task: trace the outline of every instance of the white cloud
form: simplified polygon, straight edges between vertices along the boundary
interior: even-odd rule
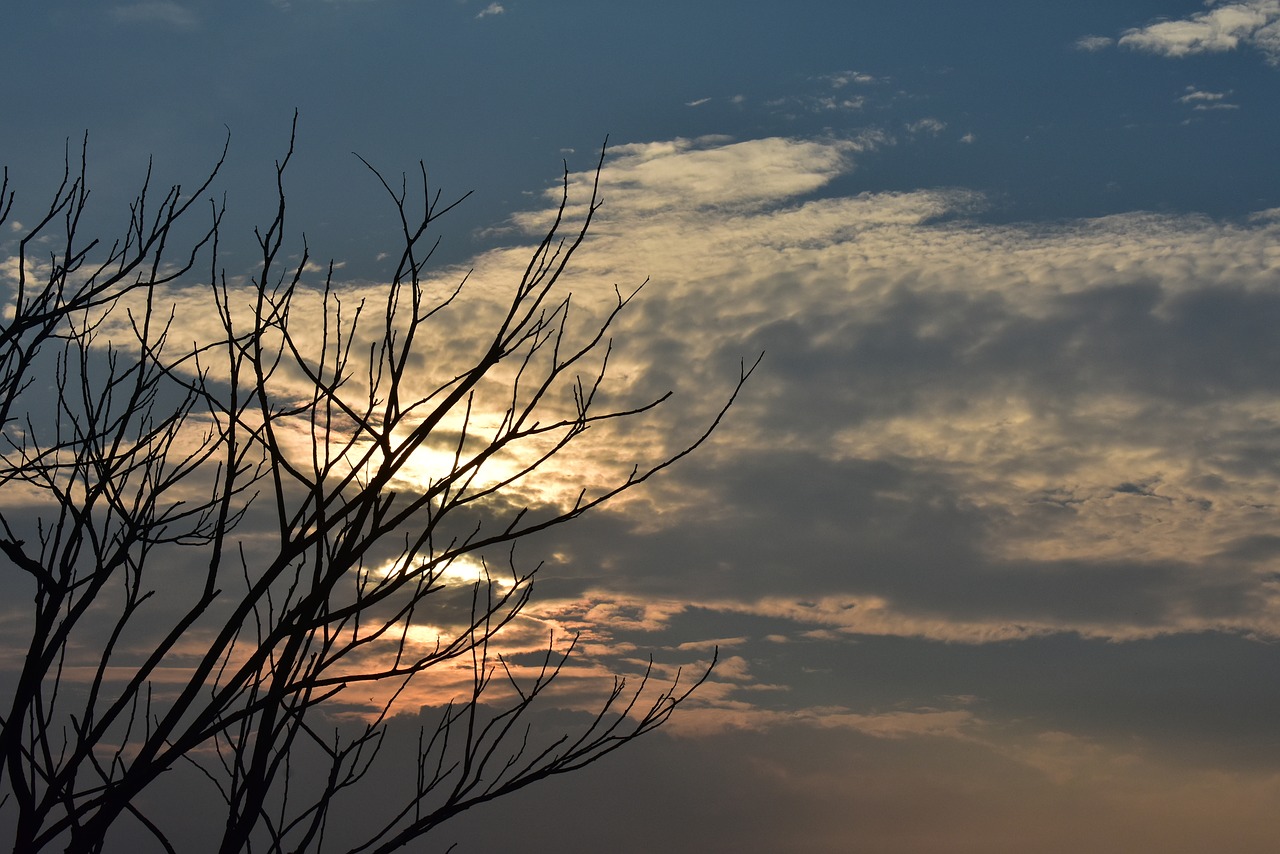
[[[1232,110],[1240,108],[1238,104],[1231,103],[1226,100],[1231,93],[1213,92],[1200,90],[1193,86],[1187,86],[1184,95],[1179,97],[1178,101],[1200,111],[1215,110]]]
[[[709,102],[711,98],[704,97],[687,102],[685,105],[689,107],[696,107],[704,104]]]
[[[1197,90],[1192,85],[1186,88],[1187,94],[1180,96],[1179,101],[1183,103],[1210,102],[1216,102],[1220,101],[1226,97],[1226,93],[1219,93]]]
[[[864,96],[839,98],[835,97],[822,97],[815,99],[814,103],[817,109],[823,111],[852,111],[862,109],[866,102]]]
[[[867,105],[869,98],[867,87],[888,82],[888,79],[857,71],[841,71],[810,78],[820,86],[811,92],[780,97],[766,101],[765,106],[783,111],[785,115],[794,116],[798,110],[807,113],[850,112],[861,110]],[[853,91],[856,86],[863,91]],[[735,98],[734,103],[740,102]]]
[[[946,123],[938,119],[931,117],[926,117],[905,125],[910,134],[928,133],[935,136],[947,127]]]
[[[878,78],[868,73],[850,70],[824,75],[820,78],[836,89],[844,88],[852,84],[867,85],[879,82]]]
[[[854,154],[871,150],[887,141],[883,135],[871,133],[852,139],[818,141],[775,138],[733,142],[724,137],[682,138],[660,142],[626,144],[611,148],[601,177],[608,206],[630,216],[661,210],[689,212],[701,208],[724,211],[742,208],[755,208],[813,192],[852,169]],[[549,210],[516,217],[520,224],[534,231],[550,219]],[[573,177],[575,198],[588,193],[591,176],[581,172]],[[558,197],[559,188],[552,188],[549,196]]]
[[[505,14],[505,9],[501,4],[494,2],[496,3],[491,3],[477,14],[476,17],[478,19],[490,16]]]
[[[1080,38],[1074,43],[1075,49],[1091,52],[1096,52],[1105,49],[1113,44],[1114,40],[1108,37],[1089,35]]]
[[[1160,21],[1143,27],[1128,30],[1118,39],[1118,44],[1134,49],[1176,58],[1203,53],[1231,51],[1243,46],[1252,47],[1262,52],[1271,65],[1280,65],[1280,0],[1246,0],[1246,2],[1218,3],[1210,10],[1182,19]]]
[[[191,10],[177,3],[164,0],[155,0],[155,2],[143,2],[113,7],[110,12],[116,20],[125,23],[161,23],[181,29],[192,29],[201,24],[198,16]]]

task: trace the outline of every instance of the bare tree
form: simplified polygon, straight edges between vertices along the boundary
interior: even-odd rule
[[[529,715],[573,651],[550,641],[539,668],[519,670],[499,652],[500,633],[526,606],[537,567],[519,570],[512,546],[533,533],[561,525],[642,483],[704,443],[752,371],[745,363],[723,409],[682,447],[560,504],[533,502],[523,488],[549,463],[604,423],[643,416],[668,397],[622,406],[604,404],[611,328],[636,294],[613,290],[608,309],[582,325],[560,280],[599,208],[599,164],[591,198],[571,227],[568,166],[557,215],[510,291],[464,363],[449,342],[465,280],[442,291],[428,279],[429,227],[452,206],[428,185],[426,171],[393,184],[370,166],[398,215],[395,270],[379,304],[345,298],[332,266],[312,283],[309,254],[286,255],[284,175],[294,149],[292,133],[287,155],[275,165],[279,206],[257,237],[255,273],[241,283],[218,266],[223,207],[211,191],[227,150],[194,192],[152,190],[149,170],[122,235],[109,245],[82,235],[88,199],[83,152],[17,248],[14,285],[0,332],[0,488],[0,550],[9,582],[32,596],[12,668],[12,698],[0,721],[0,816],[13,829],[14,850],[98,851],[120,823],[135,823],[169,851],[163,818],[145,809],[146,792],[180,766],[196,770],[226,814],[218,850],[320,851],[335,804],[372,771],[397,695],[443,665],[470,664],[470,683],[419,738],[416,779],[350,850],[387,851],[402,846],[460,812],[548,777],[581,768],[663,724],[707,675],[658,687],[617,679],[583,730],[540,741],[529,733]],[[180,340],[174,297],[203,287],[211,337]],[[334,727],[354,690],[383,685],[380,703],[351,726]],[[425,479],[405,475],[426,450],[443,463]],[[0,197],[0,223],[10,216],[14,202],[6,170]],[[456,582],[461,564],[484,567],[469,584]],[[303,781],[290,772],[306,756],[316,772]],[[440,637],[426,644],[416,630],[430,624]]]

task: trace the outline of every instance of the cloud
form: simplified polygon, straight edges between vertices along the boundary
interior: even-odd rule
[[[617,525],[587,522],[583,542],[565,552],[572,564],[621,541],[635,544],[596,565],[597,584],[615,590],[701,589],[698,566],[733,566],[736,598],[701,588],[706,607],[813,626],[976,643],[1064,632],[1122,640],[1211,630],[1279,636],[1263,565],[1227,556],[1233,544],[1273,524],[1280,498],[1270,462],[1280,417],[1271,402],[1280,353],[1266,329],[1279,320],[1277,223],[1264,218],[1246,226],[1187,217],[1134,214],[1042,225],[980,223],[981,197],[960,191],[823,196],[824,189],[856,166],[858,151],[840,140],[769,140],[652,143],[622,147],[606,167],[601,225],[582,261],[582,280],[631,281],[652,277],[632,343],[619,342],[619,365],[653,392],[674,385],[683,407],[739,354],[767,350],[765,365],[716,446],[654,488],[651,501],[620,508]],[[798,605],[804,595],[830,604],[829,615]],[[668,584],[650,568],[672,566]],[[638,447],[660,433],[633,436]],[[663,536],[637,540],[641,528]]]
[[[1232,92],[1213,92],[1200,90],[1193,86],[1187,86],[1183,95],[1178,98],[1179,102],[1187,105],[1198,111],[1219,110],[1232,110],[1240,108],[1238,104],[1231,103],[1226,100]]]
[[[1110,47],[1115,41],[1108,37],[1093,35],[1080,37],[1074,44],[1076,49],[1088,52],[1096,52]]]
[[[593,803],[596,809],[576,811],[571,822],[575,838],[618,840],[610,849],[627,854],[658,850],[729,850],[754,854],[782,851],[816,854],[835,851],[871,851],[940,854],[964,850],[991,854],[1162,851],[1230,850],[1235,854],[1263,854],[1274,847],[1272,816],[1280,782],[1273,772],[1232,773],[1196,768],[1144,752],[1139,739],[1113,744],[1066,732],[1011,736],[987,742],[931,736],[887,740],[859,732],[782,724],[767,731],[735,730],[691,740],[658,735],[641,749],[621,752],[608,767],[569,776],[555,787],[533,787],[510,805],[525,815],[558,815],[564,804]],[[567,848],[558,822],[497,821],[478,810],[450,828],[479,850],[555,850]]]
[[[979,730],[979,738],[929,734],[890,738],[848,727],[820,728],[803,721],[781,722],[765,731],[733,728],[688,739],[671,734],[684,715],[676,715],[671,726],[603,762],[508,796],[500,807],[480,806],[449,822],[448,836],[460,851],[595,851],[603,838],[617,854],[666,851],[798,852],[866,851],[948,854],[961,850],[998,854],[1048,854],[1229,851],[1233,854],[1266,854],[1274,848],[1274,805],[1280,794],[1280,780],[1272,769],[1225,772],[1154,754],[1143,739],[1102,740],[1064,730],[1030,734],[1017,724]],[[433,726],[440,709],[426,709],[421,715],[393,721],[372,773],[391,787],[414,785],[419,729]],[[166,786],[152,795],[159,814],[185,816],[170,836],[177,850],[195,850],[217,830],[187,808],[196,770],[179,766]],[[327,839],[340,846],[356,844],[347,835],[387,809],[386,786],[368,786],[335,803]],[[560,714],[536,722],[533,736],[581,728],[583,716]],[[146,831],[137,823],[121,827],[119,845],[145,847]],[[310,768],[299,761],[295,772],[302,779]]]
[[[853,84],[862,85],[868,85],[883,82],[880,78],[868,73],[851,70],[847,70],[824,75],[818,79],[826,82],[834,89],[841,89]]]
[[[505,13],[505,8],[500,4],[495,2],[488,5],[475,16],[479,19],[491,16],[500,15]]]
[[[660,142],[625,144],[611,148],[601,177],[609,205],[631,217],[659,210],[669,210],[682,217],[697,209],[727,212],[737,209],[749,211],[818,190],[852,168],[852,156],[881,146],[886,137],[872,133],[852,138],[826,141],[774,138],[734,142],[723,137],[683,138]],[[525,229],[536,230],[551,220],[550,210],[517,216],[515,221]],[[584,173],[573,176],[573,195],[583,198],[593,176]],[[559,189],[551,189],[549,197],[557,197]]]
[[[935,136],[947,127],[946,122],[940,120],[932,117],[926,117],[910,123],[906,125],[907,132],[913,135],[925,133]]]
[[[866,98],[860,97],[821,97],[813,100],[814,108],[820,111],[854,111],[862,109],[866,103]]]
[[[698,727],[782,730],[798,723],[881,740],[960,739],[1030,716],[1058,730],[1089,735],[1117,725],[1104,714],[1123,698],[1135,717],[1157,713],[1125,687],[1144,660],[1195,670],[1168,726],[1214,742],[1205,751],[1225,755],[1222,714],[1195,704],[1202,685],[1223,708],[1272,708],[1249,700],[1250,674],[1267,670],[1270,641],[1280,637],[1280,587],[1274,578],[1280,508],[1280,219],[1272,211],[1240,222],[1142,212],[1040,224],[985,222],[983,196],[961,189],[853,193],[845,180],[889,138],[873,132],[844,137],[657,140],[611,148],[600,179],[604,204],[564,283],[586,316],[611,302],[614,289],[650,281],[616,329],[607,399],[636,402],[674,390],[672,401],[645,420],[585,436],[584,454],[545,467],[541,481],[520,494],[537,508],[562,501],[696,435],[714,415],[744,358],[767,352],[760,369],[712,442],[636,495],[527,543],[521,555],[546,560],[530,609],[502,640],[506,650],[524,657],[555,637],[580,636],[580,656],[565,669],[564,707],[587,708],[607,673],[642,671],[648,650],[665,666],[696,669],[719,639],[733,639],[725,669],[709,681]],[[556,188],[513,220],[512,244],[473,258],[470,286],[445,319],[435,351],[410,373],[448,373],[481,339],[486,320],[528,262],[528,238],[547,223]],[[913,680],[947,683],[945,693],[985,697],[989,707],[959,709],[922,696],[894,708],[908,688],[876,674],[851,691],[823,675],[879,660],[909,661]],[[217,333],[203,289],[178,292],[174,340],[199,340]],[[441,702],[467,678],[461,670],[404,695],[423,703]],[[347,282],[343,301],[386,299],[380,282]],[[570,174],[571,217],[581,216],[592,173]],[[1056,662],[1035,699],[1021,693],[1044,659]],[[1221,103],[1228,94],[1187,89],[1187,105]],[[313,293],[301,288],[297,316],[318,310]],[[428,288],[451,286],[463,271],[443,269]],[[1082,703],[1062,695],[1066,689],[1109,693]],[[1028,672],[1014,691],[1003,672]],[[478,399],[472,417],[485,419],[488,403]]]
[[[874,738],[897,739],[927,736],[963,739],[969,737],[969,732],[981,724],[972,712],[963,709],[947,710],[929,708],[864,714],[839,707],[817,707],[796,711],[767,711],[755,709],[745,704],[737,708],[719,708],[708,706],[686,710],[673,724],[672,733],[683,736],[704,735],[730,729],[761,731],[774,730],[780,726],[806,725],[823,730],[851,730]]]
[[[144,2],[112,7],[111,16],[121,23],[160,23],[180,29],[193,29],[199,26],[200,20],[195,12],[177,3],[164,0],[155,0],[155,2]]]
[[[765,105],[792,121],[804,115],[820,115],[833,112],[840,113],[858,112],[865,109],[872,98],[879,94],[875,87],[888,82],[888,78],[880,77],[864,72],[847,70],[809,78],[816,86],[807,92],[787,94],[766,101]],[[738,96],[732,102],[741,104],[742,96]]]
[[[1280,638],[1264,559],[1240,548],[1280,521],[1280,412],[1272,402],[1280,374],[1280,348],[1270,331],[1280,322],[1280,220],[1263,216],[1243,225],[1191,216],[1125,215],[1044,225],[981,223],[982,196],[961,190],[847,194],[830,192],[883,139],[873,134],[850,139],[681,139],[623,145],[611,150],[602,175],[603,210],[566,283],[586,313],[612,298],[599,283],[649,284],[618,332],[613,357],[616,399],[644,400],[674,389],[677,397],[654,418],[585,441],[583,455],[547,470],[524,495],[537,503],[569,500],[580,488],[674,447],[706,424],[741,358],[766,350],[766,361],[714,443],[612,511],[582,520],[575,539],[555,544],[545,618],[571,631],[609,625],[630,631],[667,632],[695,601],[721,615],[753,614],[786,635],[809,630],[980,643],[1073,632],[1085,637],[1132,639],[1211,630]],[[527,247],[513,246],[475,259],[473,276],[444,354],[460,359],[481,343],[475,332],[527,259]],[[199,290],[177,296],[184,340],[208,338],[218,331]],[[377,298],[382,285],[348,283],[344,299]],[[519,227],[536,231],[550,214],[542,208],[516,217]],[[570,191],[580,203],[591,175],[575,173]],[[1214,94],[1192,90],[1186,104],[1217,103]],[[582,599],[575,612],[551,606]],[[444,270],[441,288],[462,273]],[[297,312],[315,310],[299,294]]]
[[[1262,52],[1268,63],[1280,67],[1280,0],[1247,0],[1248,2],[1216,3],[1212,9],[1181,19],[1160,21],[1146,26],[1125,31],[1118,40],[1119,45],[1140,51],[1177,58],[1198,54],[1231,51],[1243,46],[1251,47]]]

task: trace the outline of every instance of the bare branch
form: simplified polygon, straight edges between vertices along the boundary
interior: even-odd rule
[[[422,165],[396,185],[361,157],[395,210],[394,274],[385,291],[385,317],[370,317],[381,301],[349,296],[331,265],[316,284],[306,241],[290,256],[286,178],[298,142],[296,113],[285,154],[274,166],[276,198],[266,226],[253,231],[258,257],[246,298],[219,266],[224,205],[212,192],[228,145],[193,192],[154,189],[150,163],[114,242],[85,238],[87,143],[75,162],[69,149],[60,183],[18,246],[17,277],[0,335],[0,483],[31,500],[0,510],[0,556],[28,585],[33,605],[12,698],[0,713],[0,813],[12,819],[14,850],[98,851],[113,826],[132,822],[162,849],[173,851],[164,816],[146,814],[143,795],[187,767],[223,807],[220,850],[322,851],[335,803],[377,772],[388,725],[414,684],[470,667],[470,682],[419,738],[416,782],[356,849],[389,852],[467,809],[591,763],[662,725],[706,679],[655,687],[652,664],[631,684],[617,677],[582,730],[539,741],[533,723],[576,653],[576,637],[559,649],[553,637],[530,672],[502,651],[505,630],[525,612],[540,565],[518,570],[513,547],[531,534],[568,522],[649,480],[709,440],[759,362],[743,363],[725,402],[701,431],[664,458],[632,462],[611,482],[587,483],[567,501],[522,502],[520,492],[596,430],[653,414],[672,396],[607,405],[613,329],[642,290],[620,291],[596,319],[584,318],[563,280],[601,205],[602,148],[584,215],[570,228],[570,173],[566,163],[553,220],[484,330],[470,361],[431,376],[432,357],[463,342],[455,321],[468,279],[440,289],[424,278],[439,241],[431,226],[468,196],[445,203]],[[206,287],[218,333],[213,340],[183,341],[175,300]],[[15,207],[6,170],[0,183],[0,224]],[[348,717],[366,688],[379,693],[355,725]],[[500,580],[489,572],[496,548],[506,553],[509,570]],[[466,564],[481,567],[468,592],[453,575]],[[441,462],[429,475],[414,472],[424,455]],[[206,202],[211,217],[193,230],[187,224]],[[439,634],[432,644],[418,636],[430,624]],[[57,247],[37,259],[34,246]]]

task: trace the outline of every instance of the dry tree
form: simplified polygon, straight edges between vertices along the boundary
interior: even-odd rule
[[[470,684],[421,731],[414,783],[383,795],[400,799],[344,849],[394,850],[470,807],[588,764],[663,724],[706,676],[653,687],[650,675],[616,681],[582,729],[542,741],[529,736],[529,715],[573,652],[551,644],[532,674],[516,672],[497,649],[497,637],[526,606],[537,567],[521,570],[510,549],[531,534],[564,524],[635,487],[704,443],[755,366],[743,365],[723,407],[682,447],[559,503],[532,503],[524,486],[597,426],[645,415],[668,396],[620,407],[603,404],[612,327],[636,294],[611,290],[609,307],[587,327],[577,323],[562,279],[599,206],[600,163],[589,200],[572,226],[568,164],[557,214],[501,305],[469,323],[471,349],[447,347],[466,280],[442,290],[429,276],[432,224],[450,208],[420,168],[413,181],[390,182],[369,166],[397,212],[396,265],[377,302],[352,297],[334,278],[333,264],[311,283],[309,252],[286,256],[285,172],[295,149],[294,134],[275,170],[278,203],[269,225],[256,231],[254,274],[239,282],[218,266],[224,205],[213,191],[227,148],[194,192],[153,190],[149,168],[122,235],[109,244],[83,235],[88,199],[84,156],[69,158],[60,186],[18,243],[0,336],[0,559],[8,588],[31,598],[6,627],[9,699],[0,722],[0,820],[18,851],[97,851],[126,822],[170,851],[164,816],[148,813],[145,794],[179,767],[197,771],[219,813],[217,850],[321,851],[336,803],[371,775],[397,696],[444,665],[470,667]],[[379,685],[381,700],[355,725],[333,726],[353,691]],[[203,293],[202,338],[191,340],[174,299]],[[428,477],[405,477],[427,451],[438,464]],[[10,218],[15,200],[5,171],[0,222]],[[414,628],[435,626],[440,639],[425,644]],[[483,568],[460,584],[461,565]],[[306,756],[306,780],[293,770]]]

